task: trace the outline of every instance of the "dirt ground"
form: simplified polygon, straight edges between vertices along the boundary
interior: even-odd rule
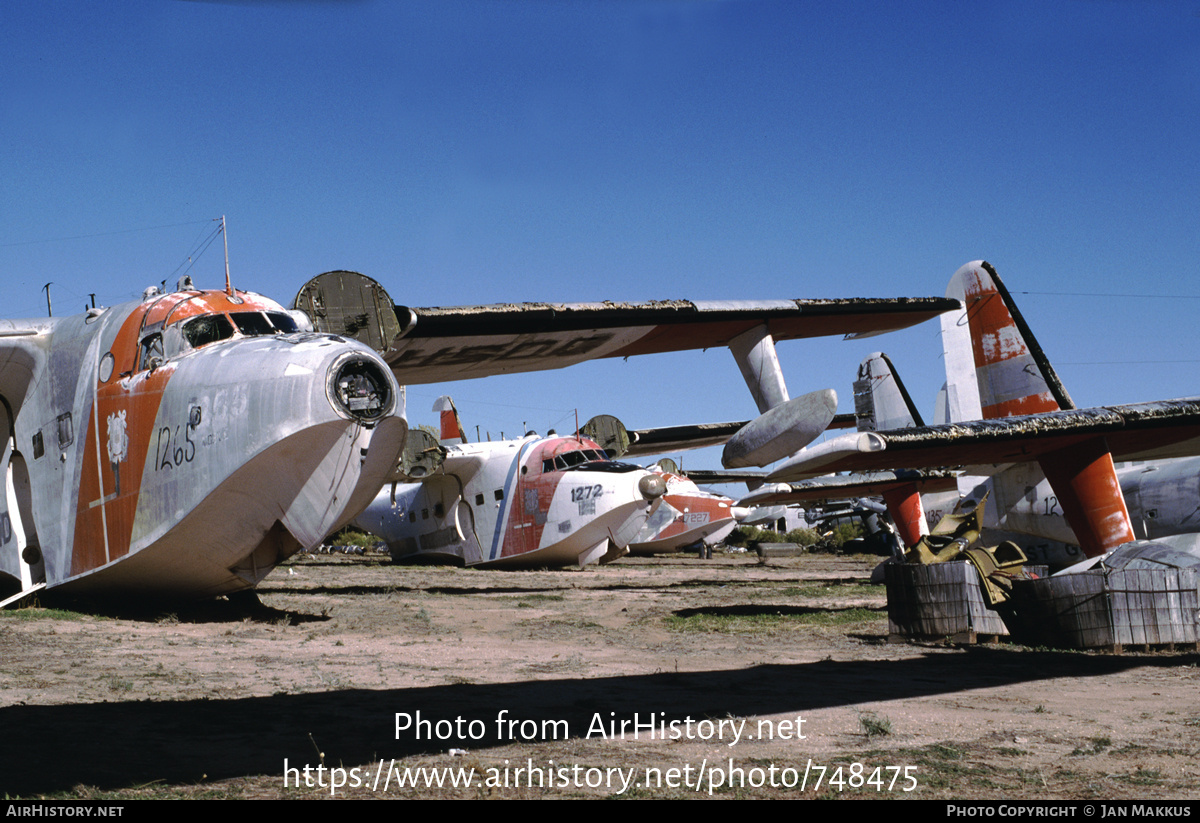
[[[264,609],[223,601],[171,611],[124,606],[103,615],[31,608],[0,614],[0,724],[8,744],[0,758],[0,790],[10,797],[396,798],[403,797],[880,797],[1030,799],[1200,798],[1200,659],[1196,654],[1098,654],[1022,648],[888,643],[884,590],[868,584],[871,559],[811,555],[759,563],[753,555],[730,554],[706,562],[689,557],[629,560],[577,571],[503,572],[391,565],[384,557],[305,556],[274,572],[259,590]]]

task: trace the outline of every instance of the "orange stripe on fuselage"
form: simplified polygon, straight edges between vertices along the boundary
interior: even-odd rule
[[[510,557],[537,550],[540,546],[542,537],[554,496],[565,475],[561,470],[543,472],[544,461],[568,452],[590,449],[600,451],[600,447],[592,441],[580,438],[564,437],[538,443],[523,460],[513,487],[514,500],[509,501],[511,511],[500,552],[500,557]]]
[[[140,328],[149,303],[131,313],[117,333],[111,349],[116,364],[109,382],[98,382],[94,412],[89,415],[77,508],[71,568],[72,575],[84,574],[128,553],[143,472],[163,391],[173,369],[169,365],[152,373],[145,371],[130,375],[137,364]],[[110,460],[110,438],[119,442],[118,428],[124,428],[125,454],[115,454],[118,460]]]
[[[154,441],[155,424],[164,389],[174,368],[166,366],[151,374],[144,372],[100,387],[97,397],[98,414],[89,418],[86,446],[77,510],[71,574],[81,574],[99,567],[128,553],[146,459],[157,459]],[[126,442],[124,455],[114,455],[117,459],[110,459],[110,431],[124,428]]]
[[[167,449],[167,462],[174,463],[174,448],[187,448],[186,440],[179,442],[174,426],[165,438],[155,428],[160,403],[175,366],[169,362],[153,371],[137,371],[142,330],[170,325],[198,315],[245,311],[280,311],[278,305],[241,292],[236,303],[223,291],[197,291],[163,295],[140,304],[123,322],[110,349],[115,361],[110,381],[97,383],[95,408],[88,418],[84,458],[78,498],[71,564],[71,576],[88,572],[128,554],[139,500],[140,486],[147,460],[163,462],[159,449]],[[118,459],[110,459],[109,439],[121,440],[114,430],[124,428],[125,449]],[[184,428],[187,421],[173,421]],[[164,464],[163,471],[176,470]]]

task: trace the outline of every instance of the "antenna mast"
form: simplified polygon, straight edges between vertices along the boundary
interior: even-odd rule
[[[221,225],[221,232],[223,236],[224,245],[225,267],[226,291],[230,297],[235,296],[231,286],[228,251],[228,242],[227,237],[225,216],[223,214],[220,219]]]

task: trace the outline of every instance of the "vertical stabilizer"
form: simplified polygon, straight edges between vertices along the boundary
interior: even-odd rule
[[[440,428],[439,441],[441,445],[447,447],[467,442],[457,411],[450,396],[444,395],[436,399],[432,410],[440,413]]]
[[[994,268],[984,261],[974,261],[959,269],[950,282],[946,296],[960,299],[966,311],[955,319],[952,314],[943,318],[943,339],[946,355],[948,389],[952,415],[971,415],[975,411],[970,406],[970,384],[974,382],[979,404],[978,416],[953,416],[952,420],[992,419],[1075,408],[1073,403]],[[964,329],[969,333],[970,359],[965,358]],[[959,406],[955,408],[956,394]]]
[[[859,431],[892,430],[924,425],[921,416],[888,356],[880,351],[870,355],[859,365],[854,388],[856,425]],[[906,547],[914,545],[929,531],[919,490],[915,483],[908,483],[886,491],[883,495],[887,510],[901,540]]]
[[[951,279],[946,295],[962,301],[964,312],[944,314],[942,320],[947,380],[947,400],[951,422],[999,418],[1054,412],[1075,407],[1058,377],[993,267],[984,261],[974,261],[959,269]],[[1128,514],[1104,437],[1096,437],[1044,454],[1037,462],[1049,481],[1066,520],[1087,557],[1103,554],[1134,538]],[[1036,489],[1027,476],[1022,483],[1013,471],[1005,471],[991,478],[1002,526],[1008,512],[1017,512]],[[959,491],[974,479],[962,477]]]
[[[881,352],[876,352],[864,359],[858,368],[857,379],[854,384],[855,414],[858,431],[874,431],[898,429],[924,425],[921,416],[888,356]]]

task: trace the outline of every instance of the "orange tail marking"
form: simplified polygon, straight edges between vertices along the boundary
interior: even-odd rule
[[[1060,406],[1036,369],[1033,358],[1019,327],[992,281],[974,272],[964,283],[974,358],[979,383],[984,419],[992,419],[1060,410]]]

